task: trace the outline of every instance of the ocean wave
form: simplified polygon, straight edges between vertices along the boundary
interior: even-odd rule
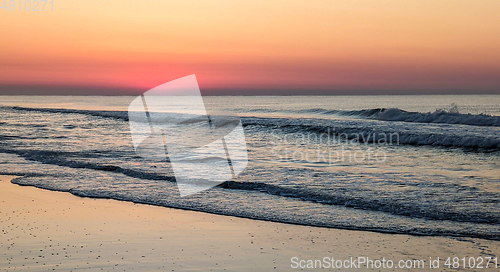
[[[95,156],[97,152],[89,152],[85,153],[81,152],[67,152],[40,150],[20,150],[0,148],[0,153],[13,154],[17,155],[27,160],[48,164],[72,168],[90,169],[91,170],[111,172],[119,173],[129,177],[151,180],[160,180],[172,182],[176,182],[173,176],[163,174],[156,171],[146,171],[135,169],[124,168],[124,167],[103,163],[96,163],[89,161],[79,160],[81,161],[74,160],[74,158],[87,159]],[[168,156],[164,162],[169,163]]]
[[[128,121],[128,111],[114,111],[82,110],[72,109],[50,108],[34,108],[14,106],[10,107],[11,106],[4,106],[1,108],[21,111],[42,112],[48,113],[75,114],[79,114],[93,116],[98,117],[118,119],[124,121]]]
[[[379,108],[356,110],[328,110],[320,108],[314,108],[312,109],[306,109],[295,111],[295,113],[306,113],[320,115],[333,115],[351,117],[358,117],[384,121],[394,121],[424,123],[451,124],[478,126],[489,126],[500,127],[500,116],[495,116],[484,114],[463,114],[453,110],[447,110],[439,109],[434,112],[423,113],[406,111],[398,108]],[[15,110],[54,113],[81,114],[106,118],[111,118],[128,121],[128,111],[85,110],[48,108],[36,108],[20,107],[16,106],[12,107],[5,106],[2,108],[9,108]],[[237,112],[255,112],[274,113],[279,111],[270,109],[238,109]]]
[[[314,133],[331,135],[341,137],[347,140],[355,142],[371,144],[401,144],[405,145],[426,146],[452,147],[457,148],[475,149],[479,151],[500,151],[500,137],[486,136],[475,134],[466,133],[462,134],[452,134],[442,130],[438,131],[434,131],[403,130],[393,130],[383,127],[379,128],[358,126],[339,126],[339,124],[313,125],[301,122],[292,122],[288,120],[281,121],[276,119],[268,120],[261,118],[253,118],[249,119],[243,119],[243,127],[256,126],[282,130],[288,133]]]
[[[400,216],[407,216],[413,218],[420,218],[436,220],[444,220],[460,222],[485,223],[495,224],[500,222],[500,215],[494,211],[484,210],[475,210],[464,212],[459,212],[448,209],[446,205],[434,205],[423,207],[411,201],[406,202],[396,197],[394,199],[381,196],[363,197],[345,189],[327,190],[317,190],[310,188],[260,182],[250,182],[226,181],[216,187],[234,191],[252,191],[287,198],[292,198],[325,205],[340,205],[345,207],[392,214]],[[132,169],[111,164],[91,162],[88,158],[95,156],[94,152],[87,153],[75,152],[60,152],[37,150],[27,151],[0,149],[0,153],[7,153],[14,154],[27,160],[39,162],[46,164],[71,168],[97,171],[103,173],[121,174],[127,177],[151,181],[165,181],[175,185],[175,177],[160,173],[154,170],[150,171],[146,169]],[[464,191],[471,190],[469,186],[459,184],[443,183],[436,184],[432,182],[424,183],[420,182],[414,186],[437,186],[441,189]],[[79,196],[98,197],[106,197],[98,190],[84,192],[80,189],[73,188],[68,191]],[[485,196],[483,191],[480,199],[489,203],[498,204],[500,200],[498,194],[488,193],[492,196]],[[22,172],[10,173],[21,176],[32,176],[33,172],[28,175]],[[476,193],[473,189],[470,193]],[[50,186],[45,188],[54,189]],[[159,204],[152,202],[151,204]]]
[[[495,224],[500,222],[500,215],[492,211],[477,211],[466,213],[462,213],[454,211],[450,211],[447,206],[439,206],[423,207],[414,203],[410,202],[395,201],[390,198],[363,198],[353,195],[342,190],[335,192],[329,191],[328,193],[304,188],[296,188],[292,186],[283,186],[270,184],[259,182],[246,182],[228,181],[219,186],[220,187],[233,190],[240,190],[257,191],[277,196],[297,198],[306,201],[319,203],[327,205],[343,205],[347,207],[375,211],[390,213],[395,215],[438,220],[445,220],[461,222],[486,223],[490,223]],[[490,203],[500,203],[500,201],[497,194],[491,194]],[[467,190],[466,186],[460,186],[459,190]],[[449,184],[449,186],[453,187],[457,185]],[[439,186],[446,186],[446,183]]]
[[[378,120],[389,121],[418,122],[416,123],[433,123],[456,124],[478,126],[500,126],[500,116],[493,116],[485,114],[479,114],[475,115],[471,114],[463,114],[456,112],[451,112],[442,110],[438,110],[432,113],[428,112],[429,113],[410,112],[395,108],[381,110],[373,117]]]
[[[434,112],[421,113],[419,112],[411,112],[396,108],[379,108],[356,110],[330,110],[319,108],[313,108],[294,111],[287,111],[285,112],[292,113],[322,115],[329,115],[365,118],[383,121],[395,121],[408,122],[425,123],[448,124],[452,124],[476,126],[500,126],[500,116],[495,116],[484,114],[464,114],[460,113],[456,110],[449,110],[439,109]],[[248,112],[262,112],[266,113],[271,112],[277,112],[267,109],[253,109]]]
[[[300,110],[297,112],[302,113],[308,113],[326,115],[350,116],[357,117],[364,117],[368,118],[375,117],[382,112],[386,110],[387,109],[381,108],[368,109],[358,110],[353,110],[349,111],[345,110],[329,110],[318,108],[314,108],[316,109],[310,109]]]
[[[344,123],[340,122],[328,123],[323,122],[317,126],[317,119],[303,119],[301,123],[294,119],[286,118],[275,118],[241,117],[243,127],[260,126],[283,129],[289,132],[302,132],[325,133],[344,137],[349,140],[355,140],[362,143],[386,143],[387,135],[394,135],[398,137],[397,144],[422,146],[434,146],[479,149],[483,151],[500,151],[500,137],[484,136],[477,133],[451,134],[445,130],[439,130],[427,132],[416,129],[409,129],[392,130],[384,128],[380,130],[369,126],[351,126],[349,122]],[[442,111],[437,111],[433,113],[425,113],[408,112],[398,109],[388,109],[380,108],[354,111],[326,110],[320,108],[303,110],[301,112],[342,115],[346,116],[363,117],[363,119],[371,119],[422,123],[426,122],[435,123],[472,124],[484,126],[500,126],[500,116],[462,114]],[[85,110],[15,107],[3,107],[15,110],[70,114],[80,114],[105,118],[111,118],[123,121],[128,121],[128,111],[107,111]],[[318,119],[321,121],[329,121]]]
[[[397,121],[423,123],[432,123],[453,124],[477,126],[500,126],[500,116],[495,116],[484,114],[462,114],[455,111],[437,110],[434,112],[423,113],[406,111],[398,108],[377,108],[373,109],[369,109],[349,111],[317,109],[305,110],[299,112],[303,112],[327,115],[332,115],[356,117],[360,117],[384,121]]]

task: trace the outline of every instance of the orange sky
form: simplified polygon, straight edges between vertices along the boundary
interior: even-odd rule
[[[186,75],[196,74],[202,90],[209,94],[307,94],[392,93],[500,93],[500,0],[372,0],[316,0],[304,1],[286,0],[249,1],[194,0],[180,1],[158,0],[135,1],[123,0],[54,0],[54,11],[0,11],[0,93],[51,93],[59,87],[58,93],[76,94],[84,92],[110,94],[124,90],[142,92],[155,86]]]

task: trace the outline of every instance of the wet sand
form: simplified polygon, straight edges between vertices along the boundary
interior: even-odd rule
[[[139,204],[103,199],[80,198],[71,194],[15,185],[9,181],[14,177],[0,176],[0,271],[220,271],[295,271],[291,258],[296,256],[298,260],[321,259],[330,257],[341,260],[363,256],[373,260],[385,258],[397,262],[401,260],[425,260],[426,268],[417,271],[432,270],[427,267],[429,258],[496,256],[500,256],[500,242],[477,239],[442,237],[424,237],[310,227],[268,222]],[[384,268],[372,269],[361,266],[349,271],[414,271],[415,269]],[[442,260],[440,268],[431,271],[456,271],[456,269],[444,269]],[[500,267],[477,270],[500,271]],[[325,271],[341,271],[338,269],[321,269]]]

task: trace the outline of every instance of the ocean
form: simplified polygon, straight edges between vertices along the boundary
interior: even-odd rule
[[[128,106],[135,97],[95,96],[1,96],[0,101],[0,174],[17,175],[16,184],[67,192],[84,197],[105,198],[254,219],[312,226],[422,235],[439,235],[500,240],[500,95],[421,96],[262,96],[258,97],[228,96],[203,97],[206,109],[241,117],[248,153],[248,165],[244,171],[231,180],[205,191],[184,197],[180,197],[169,161],[156,161],[135,154],[128,122]]]

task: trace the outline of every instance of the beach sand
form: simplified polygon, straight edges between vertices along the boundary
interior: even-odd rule
[[[19,186],[9,182],[14,177],[0,176],[0,271],[220,271],[293,271],[291,257],[303,260],[330,257],[341,260],[362,256],[375,260],[385,258],[393,261],[419,259],[425,260],[426,268],[418,271],[430,270],[428,266],[429,257],[441,257],[498,256],[500,252],[500,242],[477,239],[438,237],[424,237],[310,227],[254,220],[103,199],[82,198],[66,193]],[[376,271],[403,271],[412,269],[381,269]],[[360,267],[349,271],[366,271],[371,269]],[[442,261],[440,268],[432,271],[445,271]],[[500,267],[487,270],[500,271]]]

